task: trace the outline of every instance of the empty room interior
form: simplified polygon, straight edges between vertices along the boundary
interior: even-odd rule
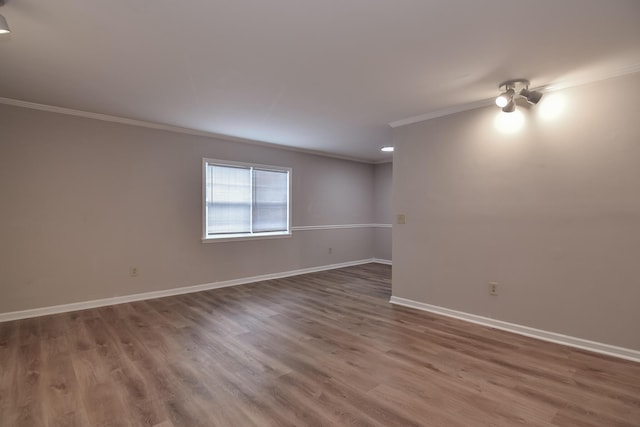
[[[162,427],[223,426],[526,426],[639,427],[640,413],[640,3],[636,0],[542,0],[534,2],[497,0],[195,1],[115,2],[0,0],[0,426],[137,426]]]

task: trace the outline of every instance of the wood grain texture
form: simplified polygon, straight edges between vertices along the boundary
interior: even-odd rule
[[[554,426],[640,426],[640,364],[581,351],[457,320],[389,304],[391,266],[371,264],[259,283],[0,324],[0,426],[128,426],[173,427],[216,426]]]

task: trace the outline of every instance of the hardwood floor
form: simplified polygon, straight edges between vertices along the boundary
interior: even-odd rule
[[[0,423],[3,427],[26,426],[341,426],[640,426],[640,365],[389,304],[391,268],[386,265],[367,265],[198,293],[18,321],[0,323]]]

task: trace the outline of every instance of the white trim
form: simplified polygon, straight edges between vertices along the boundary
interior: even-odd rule
[[[190,135],[206,137],[235,142],[241,142],[249,144],[280,149],[288,151],[298,152],[361,163],[372,164],[376,164],[377,161],[361,158],[342,155],[316,150],[296,147],[238,137],[188,128],[167,124],[133,119],[122,117],[90,112],[62,107],[36,103],[9,98],[4,97],[0,97],[0,104],[73,116],[87,118],[102,121],[166,131]]]
[[[390,303],[446,316],[526,336],[567,346],[586,350],[597,353],[633,361],[640,362],[640,351],[606,344],[529,327],[463,312],[419,302],[403,298],[392,296],[390,299]]]
[[[372,261],[372,262],[386,265],[392,265],[392,260],[388,260],[384,259],[373,258]]]
[[[330,225],[302,226],[295,226],[291,227],[292,232],[293,231],[321,230],[336,229],[341,229],[364,228],[392,228],[392,224],[352,224]]]
[[[464,104],[457,105],[423,114],[398,120],[388,123],[390,127],[395,128],[461,112],[467,111],[487,106],[494,104],[496,98],[491,98]],[[599,74],[586,78],[559,82],[542,87],[534,88],[543,92],[548,92],[580,86],[640,72],[640,64],[633,64],[629,66],[609,72]]]
[[[206,244],[224,242],[230,242],[245,241],[256,240],[273,239],[292,238],[292,232],[266,232],[264,233],[243,234],[231,235],[218,235],[215,237],[211,237],[201,238],[201,243]]]
[[[300,231],[317,230],[340,229],[363,228],[369,228],[372,226],[369,224],[341,224],[339,225],[326,225],[304,226],[297,226],[291,227],[292,231]]]
[[[393,163],[393,158],[388,158],[390,159],[385,159],[372,162],[372,164],[377,165],[379,165],[389,163]]]
[[[125,303],[171,296],[252,283],[268,280],[276,279],[334,269],[366,264],[374,262],[372,258],[360,260],[320,266],[269,274],[197,285],[143,293],[74,303],[4,313],[0,313],[0,322],[29,318],[100,307]]]
[[[596,76],[566,81],[556,83],[545,86],[543,92],[550,92],[575,87],[624,76],[640,72],[640,63],[638,63],[609,72],[600,74]]]
[[[402,119],[388,123],[393,128],[395,128],[432,119],[449,115],[488,106],[494,103],[496,101],[492,98],[454,106],[438,110],[423,114]]]

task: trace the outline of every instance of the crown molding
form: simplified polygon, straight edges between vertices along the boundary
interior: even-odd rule
[[[295,152],[361,163],[371,164],[375,164],[377,161],[361,158],[341,155],[322,151],[289,146],[227,135],[204,131],[172,125],[103,114],[43,104],[9,98],[0,97],[0,104],[73,116],[108,122],[171,132],[217,139],[226,141],[243,143],[288,151]]]
[[[533,88],[534,90],[538,90],[545,93],[585,85],[640,72],[640,64],[634,64],[629,66],[605,73],[598,74],[585,78],[562,81],[544,86]],[[395,128],[462,112],[493,105],[495,98],[490,98],[482,100],[453,106],[423,114],[402,119],[387,123],[390,127]]]
[[[340,155],[322,151],[289,146],[210,132],[161,123],[133,119],[43,104],[8,98],[0,97],[0,104],[86,118],[103,121],[177,133],[218,139],[233,142],[239,142],[248,144],[325,157],[368,164],[379,164],[392,162],[392,159],[374,160]],[[423,114],[402,119],[387,123],[390,127],[395,128],[436,118],[493,105],[494,97],[481,100],[453,106]],[[545,93],[584,85],[640,72],[640,63],[638,63],[609,72],[599,74],[586,78],[565,81],[551,84],[546,86],[533,88]]]
[[[392,128],[395,128],[432,119],[466,111],[484,107],[490,105],[495,101],[492,98],[454,106],[407,118],[388,123]]]
[[[393,158],[388,158],[390,159],[385,159],[371,162],[372,164],[377,165],[385,164],[389,163],[393,163]]]
[[[598,74],[591,77],[569,80],[550,84],[540,89],[544,92],[550,92],[580,86],[620,77],[640,72],[640,63],[638,63],[605,73]]]

